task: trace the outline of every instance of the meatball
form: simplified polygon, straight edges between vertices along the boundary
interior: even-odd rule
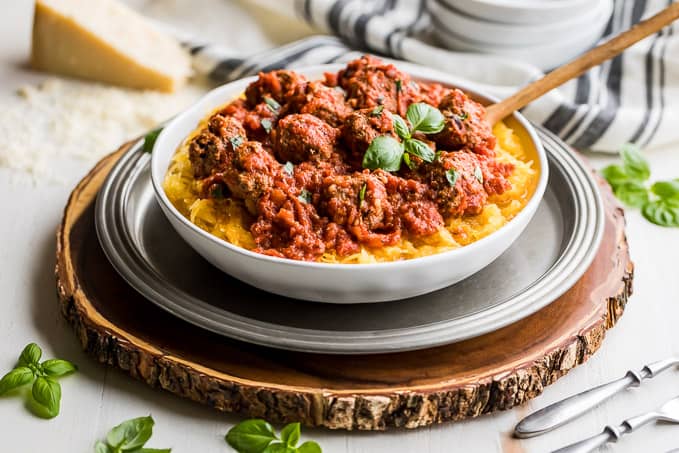
[[[194,172],[195,177],[200,179],[224,171],[227,166],[234,147],[234,143],[242,142],[246,136],[243,126],[236,118],[217,114],[211,117],[206,128],[192,140],[189,146],[189,156]]]
[[[379,171],[371,173],[367,170],[361,173],[355,173],[350,175],[332,176],[324,179],[321,190],[320,208],[332,222],[344,226],[358,242],[371,247],[379,247],[396,244],[401,236],[400,219],[395,208],[390,201],[385,185],[388,173]]]
[[[276,155],[281,161],[289,161],[296,163],[311,160],[315,161],[331,159],[335,153],[335,147],[339,134],[339,130],[334,128],[317,117],[310,114],[293,114],[284,117],[278,123],[277,127],[273,133],[273,142]]]
[[[357,110],[348,116],[342,128],[342,139],[349,152],[349,163],[360,169],[365,152],[374,138],[383,135],[389,135],[396,138],[394,130],[392,114],[384,108],[379,107]]]
[[[307,84],[302,92],[297,93],[289,102],[287,106],[292,113],[304,113],[313,115],[321,119],[334,127],[340,127],[344,120],[352,111],[351,107],[345,102],[344,93],[340,90],[329,87],[320,82],[314,81]]]
[[[294,93],[303,89],[307,82],[307,80],[304,76],[288,70],[278,70],[265,73],[259,73],[259,79],[247,86],[245,93],[246,99],[249,106],[253,107],[258,104],[264,102],[267,97],[281,105],[285,103],[286,99]]]
[[[467,148],[479,154],[493,156],[496,140],[489,125],[486,120],[486,112],[483,106],[467,97],[462,91],[455,89],[441,100],[439,107],[445,118],[445,125],[443,130],[432,137],[441,150],[455,150]]]
[[[482,211],[488,197],[483,184],[483,173],[484,161],[475,153],[465,150],[454,152],[442,152],[430,170],[430,186],[436,195],[436,200],[440,210],[444,217],[458,217],[464,215],[476,215]],[[452,180],[455,185],[450,185]]]
[[[398,70],[393,64],[387,64],[372,56],[365,56],[361,58],[350,62],[345,69],[339,72],[337,83],[347,91],[347,100],[350,106],[356,109],[374,107],[378,105],[384,105],[386,109],[405,115],[408,105],[419,98],[419,87],[417,83],[413,82],[407,74]]]
[[[437,204],[433,200],[433,195],[429,187],[422,183],[412,179],[405,179],[388,174],[388,178],[387,189],[390,194],[390,200],[393,205],[398,207],[398,213],[404,227],[412,234],[419,236],[423,236],[430,235],[438,231],[443,225],[443,219],[438,210]]]

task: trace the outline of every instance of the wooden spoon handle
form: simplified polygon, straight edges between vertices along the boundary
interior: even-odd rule
[[[628,30],[583,54],[579,57],[549,73],[540,79],[529,84],[511,96],[493,105],[487,106],[487,120],[492,125],[541,96],[547,92],[580,75],[589,69],[617,55],[627,48],[644,38],[654,33],[679,18],[679,3],[674,3],[650,18],[640,22]]]

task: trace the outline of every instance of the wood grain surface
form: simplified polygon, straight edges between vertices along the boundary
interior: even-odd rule
[[[605,335],[622,314],[631,291],[633,268],[628,251],[623,213],[605,183],[601,182],[606,212],[606,224],[603,243],[588,271],[567,293],[534,315],[493,333],[451,345],[413,352],[365,356],[322,355],[275,350],[233,341],[201,329],[175,318],[139,295],[115,272],[100,248],[94,226],[94,203],[98,189],[117,158],[129,148],[129,144],[102,160],[72,191],[57,235],[57,290],[62,312],[73,327],[84,349],[100,362],[116,367],[149,385],[211,406],[222,411],[237,412],[278,422],[299,421],[306,425],[340,429],[382,430],[393,427],[414,428],[511,408],[540,394],[543,388],[586,360],[598,349]]]

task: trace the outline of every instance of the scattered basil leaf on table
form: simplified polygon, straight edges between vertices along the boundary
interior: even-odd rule
[[[602,169],[600,173],[611,186],[616,197],[629,207],[640,208],[643,216],[649,221],[657,225],[667,227],[679,227],[679,178],[667,181],[656,181],[648,188],[647,182],[651,175],[650,166],[638,148],[631,144],[625,144],[621,150],[622,165],[610,165]]]
[[[316,442],[310,441],[305,442],[301,445],[297,446],[301,437],[301,427],[299,422],[291,423],[282,428],[280,434],[280,439],[276,434],[272,426],[264,420],[260,419],[248,419],[231,428],[225,437],[226,442],[239,453],[323,453],[320,447]]]
[[[142,148],[144,152],[148,153],[152,153],[153,147],[159,135],[163,128],[162,127],[154,130],[146,134]]]
[[[95,445],[95,453],[120,453],[124,452],[135,453],[170,453],[171,449],[142,448],[151,439],[153,427],[155,423],[151,416],[145,416],[132,419],[125,421],[111,429],[106,437],[106,441],[97,441]]]
[[[76,366],[70,362],[60,359],[51,359],[41,362],[42,352],[41,348],[35,343],[31,343],[22,350],[15,368],[3,376],[0,380],[0,395],[27,385],[32,384],[31,392],[28,406],[35,415],[46,418],[53,418],[59,414],[61,397],[61,386],[55,379],[76,371]]]

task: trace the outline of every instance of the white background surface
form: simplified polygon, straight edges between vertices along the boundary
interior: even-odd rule
[[[55,356],[70,359],[81,367],[77,374],[61,380],[63,391],[61,415],[50,421],[35,418],[24,408],[21,398],[0,398],[0,452],[91,452],[95,441],[104,437],[108,429],[126,419],[152,413],[157,423],[149,447],[173,447],[173,452],[228,452],[222,436],[239,419],[150,388],[114,370],[107,369],[83,353],[70,328],[59,315],[55,294],[54,275],[55,232],[70,189],[89,167],[83,164],[62,174],[65,184],[35,182],[10,170],[0,169],[0,374],[10,370],[23,346],[33,340],[42,346],[48,359]],[[604,426],[651,409],[679,393],[679,369],[645,382],[641,388],[626,392],[560,430],[534,439],[518,441],[508,435],[517,421],[531,411],[570,394],[623,375],[628,368],[639,368],[645,363],[679,353],[679,229],[663,229],[645,222],[637,212],[628,212],[628,232],[633,257],[636,263],[635,293],[618,325],[608,334],[600,351],[586,363],[547,389],[543,396],[520,408],[474,420],[415,430],[383,433],[351,433],[304,429],[303,436],[317,440],[326,452],[542,452],[599,432]],[[282,26],[255,27],[254,16],[272,25],[280,22],[260,10],[249,10],[238,3],[218,2],[220,15],[206,6],[201,10],[194,5],[216,5],[212,2],[158,0],[133,3],[150,15],[173,21],[190,30],[201,30],[208,38],[226,40],[234,46],[264,47],[302,36],[304,29]],[[41,81],[45,77],[26,69],[32,6],[29,0],[0,0],[0,107],[11,101],[17,86]],[[608,449],[618,452],[662,452],[679,447],[679,426],[659,425],[646,427]],[[649,152],[654,178],[679,177],[679,144]],[[594,156],[590,160],[599,167],[612,159]]]

